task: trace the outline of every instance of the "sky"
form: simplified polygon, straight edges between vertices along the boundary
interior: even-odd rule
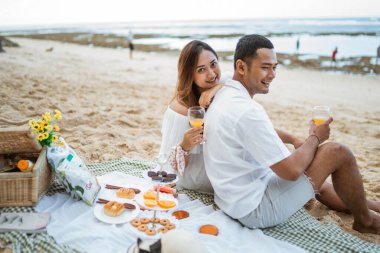
[[[380,17],[380,0],[282,0],[259,1],[251,0],[137,0],[133,1],[129,0],[0,0],[0,26],[29,25],[73,24],[82,23],[97,23],[147,21],[196,20],[248,19],[263,18],[316,18],[331,17],[335,18],[344,17]]]

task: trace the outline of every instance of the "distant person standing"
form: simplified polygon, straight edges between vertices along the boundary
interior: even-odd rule
[[[3,46],[3,40],[1,36],[0,39],[0,53],[5,52],[5,49],[4,51],[2,44]]]
[[[299,54],[300,42],[300,37],[298,37],[296,43],[296,54],[298,55]]]
[[[133,52],[134,48],[133,39],[134,36],[132,31],[130,28],[129,33],[127,39],[128,46],[130,50],[129,55],[131,60],[132,58],[133,60]]]
[[[336,67],[336,56],[338,52],[338,47],[336,47],[333,52],[332,55],[331,59],[331,63],[335,65],[333,66]]]
[[[376,63],[375,67],[377,67],[378,61],[378,60],[380,57],[380,44],[377,49]]]

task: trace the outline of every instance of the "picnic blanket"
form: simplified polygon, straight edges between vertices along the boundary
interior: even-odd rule
[[[292,216],[287,222],[275,227],[262,230],[265,234],[277,239],[296,245],[310,252],[380,252],[380,246],[362,240],[350,234],[346,233],[334,224],[326,223],[321,223],[314,218],[302,209]],[[45,233],[28,235],[24,233],[14,231],[0,234],[0,248],[9,243],[14,252],[78,252],[66,245],[56,243],[54,238]],[[141,178],[142,171],[150,169],[156,165],[150,161],[132,160],[124,158],[88,166],[92,173],[96,175],[102,175],[114,171],[118,171]],[[187,190],[183,190],[179,193],[185,193],[190,200],[198,200],[206,205],[212,205],[216,209],[212,196]],[[19,207],[14,207],[10,208],[1,208],[0,212],[34,212],[35,208]],[[48,192],[48,197],[63,191],[62,186],[55,182]]]

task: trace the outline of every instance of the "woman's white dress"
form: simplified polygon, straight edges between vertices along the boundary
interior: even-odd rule
[[[190,189],[206,193],[213,193],[213,189],[205,171],[203,155],[203,149],[202,145],[198,145],[190,151],[188,167],[187,165],[182,176],[178,175],[179,179],[177,185],[182,188]],[[190,128],[189,122],[187,117],[174,111],[169,106],[165,112],[161,131],[162,135],[162,141],[160,151],[160,153],[165,153],[170,154],[172,147],[176,146],[182,141],[185,131]],[[175,170],[168,163],[164,166],[166,170]]]

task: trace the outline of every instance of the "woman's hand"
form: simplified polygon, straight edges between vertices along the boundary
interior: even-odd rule
[[[180,144],[183,150],[188,151],[189,151],[202,142],[203,136],[203,127],[201,128],[191,128],[187,130],[184,132],[184,136],[182,141]]]
[[[220,84],[217,84],[217,85],[201,93],[201,95],[199,101],[199,105],[205,108],[208,108],[212,101],[214,97],[218,90],[222,88],[224,86]]]

